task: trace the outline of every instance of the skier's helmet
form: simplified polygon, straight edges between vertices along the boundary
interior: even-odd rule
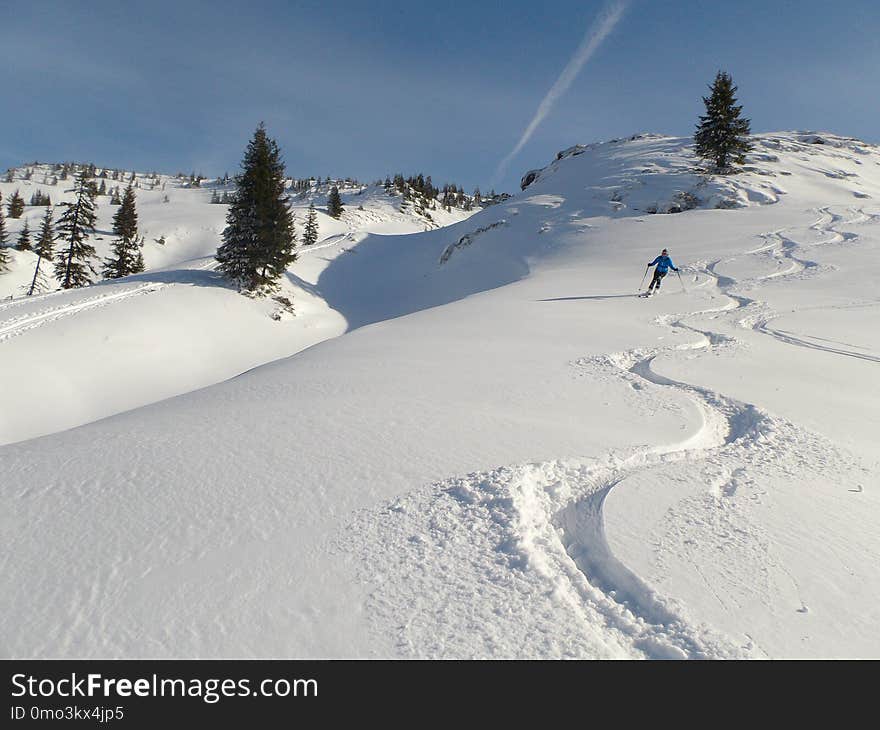
[[[667,255],[668,253],[667,249],[664,248],[661,252],[661,255]]]

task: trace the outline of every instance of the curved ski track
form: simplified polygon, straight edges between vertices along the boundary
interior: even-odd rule
[[[603,508],[609,495],[632,476],[684,462],[705,481],[704,498],[693,503],[697,522],[730,525],[741,549],[755,553],[765,575],[775,571],[800,595],[796,579],[763,546],[769,541],[738,507],[734,495],[759,500],[762,495],[749,470],[771,471],[792,463],[815,474],[840,469],[849,459],[826,440],[764,410],[709,389],[664,377],[651,367],[656,357],[686,350],[721,356],[739,346],[735,338],[691,325],[688,320],[724,318],[792,345],[813,346],[767,326],[778,314],[741,291],[773,280],[818,275],[824,267],[797,254],[812,246],[852,243],[858,236],[836,228],[875,219],[859,210],[850,221],[824,207],[812,228],[828,237],[805,246],[777,231],[764,234],[765,246],[699,267],[709,278],[699,286],[714,285],[729,301],[720,308],[657,318],[658,325],[697,336],[690,344],[634,350],[578,360],[573,366],[595,381],[624,380],[637,392],[656,397],[670,389],[686,395],[702,414],[702,428],[685,442],[639,448],[594,459],[566,460],[511,466],[455,478],[431,486],[430,494],[404,496],[377,516],[374,512],[355,521],[351,534],[368,535],[357,544],[370,561],[384,559],[386,572],[400,572],[404,596],[377,589],[371,609],[389,616],[431,614],[434,619],[409,620],[401,628],[400,652],[421,656],[510,656],[510,644],[518,642],[514,656],[547,656],[677,658],[737,658],[767,654],[746,634],[736,641],[689,617],[685,608],[657,593],[615,557],[606,539]],[[523,613],[540,613],[547,601],[562,606],[580,625],[561,645],[546,636],[535,637],[543,628],[520,615],[518,622],[506,624],[506,613],[513,611],[510,593],[523,596]],[[741,282],[715,272],[718,264],[748,255],[770,256],[780,261],[776,273]],[[426,600],[418,594],[439,589],[409,566],[425,563],[430,547],[426,534],[443,549],[433,558],[446,566],[450,600]],[[462,581],[453,577],[452,568],[465,571],[486,605],[487,621],[481,624],[472,603],[457,604]],[[491,621],[513,633],[523,624],[522,637],[507,636],[506,644],[492,636],[462,641],[461,625],[480,634]],[[504,562],[512,573],[498,577],[495,563]],[[708,589],[722,605],[726,603],[702,574]],[[506,592],[497,597],[494,582],[507,583]],[[795,611],[809,611],[800,599]],[[388,555],[401,555],[397,565]]]

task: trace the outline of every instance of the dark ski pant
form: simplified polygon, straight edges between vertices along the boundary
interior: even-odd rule
[[[649,285],[648,290],[650,292],[655,288],[659,290],[662,280],[668,272],[664,271],[655,270],[652,280]]]

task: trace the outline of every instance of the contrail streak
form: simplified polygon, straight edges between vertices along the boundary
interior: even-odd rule
[[[581,43],[556,81],[542,100],[533,118],[512,150],[499,164],[495,174],[495,183],[501,178],[512,160],[523,148],[537,128],[550,112],[558,100],[563,96],[587,62],[615,27],[622,17],[628,5],[628,0],[617,0],[603,10],[587,31]]]

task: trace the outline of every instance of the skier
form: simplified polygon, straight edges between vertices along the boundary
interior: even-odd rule
[[[671,259],[668,255],[668,251],[664,248],[658,256],[653,261],[648,264],[648,267],[656,265],[655,272],[646,292],[646,296],[650,296],[654,290],[659,291],[662,279],[665,277],[669,269],[678,272],[679,270],[673,263]]]

